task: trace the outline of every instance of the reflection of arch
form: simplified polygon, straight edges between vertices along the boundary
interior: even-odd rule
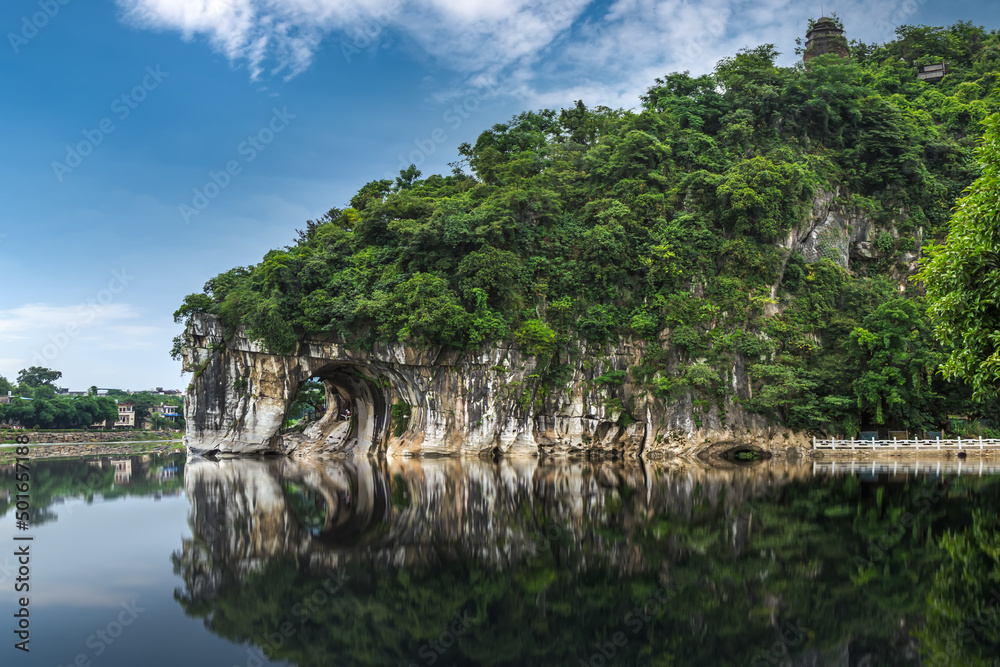
[[[362,506],[366,499],[362,499],[356,492],[345,490],[337,493],[332,504],[327,504],[326,519],[323,530],[313,538],[321,544],[328,547],[347,547],[356,546],[373,527],[386,520],[388,509],[386,489],[383,485],[376,483],[373,488],[374,494],[368,500],[370,507]]]
[[[331,547],[359,548],[372,538],[374,526],[384,523],[391,509],[387,472],[364,458],[346,459],[323,466],[300,464],[286,458],[209,460],[195,457],[185,469],[185,490],[191,502],[189,518],[194,535],[218,554],[237,553],[248,562],[290,551],[300,556],[321,552]]]

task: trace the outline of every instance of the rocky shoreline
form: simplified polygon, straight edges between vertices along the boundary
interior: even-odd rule
[[[705,463],[726,464],[733,462],[733,453],[737,451],[756,451],[762,454],[762,460],[789,461],[864,461],[926,459],[946,461],[964,459],[981,460],[1000,459],[998,450],[980,450],[972,448],[962,451],[963,457],[959,457],[957,451],[925,449],[915,450],[873,450],[860,448],[856,450],[814,450],[803,444],[801,437],[765,442],[754,440],[744,443],[729,441],[705,443],[694,452],[688,447],[640,458],[659,461],[697,459]],[[70,442],[63,444],[0,445],[0,463],[8,463],[14,458],[16,447],[28,447],[28,458],[76,458],[90,456],[122,456],[179,453],[187,451],[181,438],[132,442]],[[597,460],[635,458],[610,455],[610,453],[582,450],[574,455],[542,453],[538,458],[550,461],[584,459]],[[344,455],[311,450],[297,451],[293,450],[283,455],[298,460],[343,459]],[[430,457],[462,459],[479,457],[459,454]],[[220,453],[220,458],[240,458],[230,453]],[[425,457],[410,454],[402,457],[419,459]],[[510,459],[527,458],[523,456],[503,456]]]

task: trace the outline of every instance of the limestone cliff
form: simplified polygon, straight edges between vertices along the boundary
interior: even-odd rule
[[[195,372],[186,401],[187,445],[193,453],[245,454],[258,452],[390,455],[465,454],[545,455],[593,450],[625,456],[655,456],[690,448],[707,441],[768,439],[785,431],[742,409],[734,398],[699,408],[690,392],[671,399],[653,397],[633,384],[627,370],[638,363],[648,342],[624,339],[599,348],[582,348],[574,358],[562,360],[571,370],[564,385],[548,388],[537,383],[537,359],[504,342],[471,353],[379,344],[369,350],[355,349],[333,339],[306,338],[293,356],[269,354],[242,332],[226,337],[217,317],[197,314],[189,325],[185,364]],[[328,406],[349,405],[352,415],[349,422],[340,420],[335,406],[301,434],[280,432],[290,405],[302,384],[311,378],[321,379],[326,387]],[[739,356],[727,371],[733,397],[748,395],[750,388]],[[393,419],[391,407],[396,404],[409,405],[409,417]],[[626,371],[619,383],[604,381],[610,371]]]

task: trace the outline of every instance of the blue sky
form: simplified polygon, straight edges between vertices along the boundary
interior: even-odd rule
[[[788,65],[808,19],[820,15],[820,5],[782,0],[620,0],[611,2],[456,0],[7,0],[0,8],[0,84],[6,102],[1,106],[0,227],[0,373],[12,379],[20,368],[38,364],[63,371],[63,387],[186,387],[179,364],[169,359],[170,340],[180,331],[170,317],[185,294],[198,291],[207,279],[234,266],[256,263],[267,250],[288,244],[303,222],[345,202],[368,180],[392,176],[412,160],[427,174],[449,172],[458,145],[522,109],[571,106],[575,100],[630,109],[655,77],[674,71],[709,72],[717,60],[745,46],[774,42]],[[947,25],[963,19],[995,29],[1000,15],[993,0],[897,0],[869,2],[824,0],[823,10],[840,14],[850,37],[886,42],[898,24]]]

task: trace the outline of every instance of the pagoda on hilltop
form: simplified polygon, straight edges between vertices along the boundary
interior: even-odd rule
[[[803,59],[806,62],[817,56],[830,53],[836,54],[845,59],[850,57],[848,45],[840,21],[834,18],[823,17],[816,20],[811,26],[806,35],[806,46]]]

